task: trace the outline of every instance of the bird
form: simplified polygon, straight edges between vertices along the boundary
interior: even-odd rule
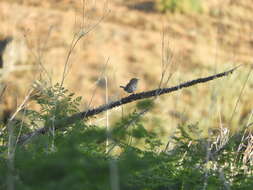
[[[129,93],[134,93],[135,90],[136,92],[138,81],[139,79],[136,78],[132,78],[128,83],[126,86],[121,86],[119,87],[125,89],[123,90]]]

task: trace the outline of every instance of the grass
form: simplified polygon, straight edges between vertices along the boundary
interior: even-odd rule
[[[156,6],[159,11],[164,12],[177,12],[188,13],[195,12],[200,13],[202,10],[202,2],[199,0],[157,0],[156,2]]]

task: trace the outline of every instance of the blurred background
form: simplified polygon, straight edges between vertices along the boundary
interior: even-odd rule
[[[68,60],[67,74],[63,85],[78,96],[83,97],[80,109],[84,110],[93,98],[90,107],[95,107],[105,103],[106,87],[107,82],[109,101],[117,100],[127,95],[119,86],[124,85],[133,77],[140,78],[138,92],[156,89],[159,85],[164,70],[164,82],[168,79],[168,83],[161,83],[163,87],[170,87],[182,82],[222,72],[240,64],[244,64],[235,73],[227,77],[162,96],[156,99],[155,107],[145,115],[147,127],[165,136],[176,131],[178,124],[184,123],[191,124],[198,124],[201,129],[200,135],[207,135],[209,129],[218,129],[222,126],[236,131],[252,120],[253,101],[252,97],[253,81],[249,72],[252,68],[253,30],[253,5],[251,0],[238,1],[232,0],[131,0],[4,0],[0,0],[0,74],[1,92],[1,117],[6,120],[16,109],[18,105],[22,102],[35,80],[43,79],[46,85],[54,84],[62,81],[64,66]],[[124,110],[117,108],[110,111],[110,118],[112,122],[122,115],[134,111],[136,103],[124,106]],[[82,33],[86,33],[78,42],[68,58],[69,49]],[[101,119],[96,118],[92,121],[96,124],[101,124],[105,122],[101,113]],[[38,109],[31,101],[28,106]]]

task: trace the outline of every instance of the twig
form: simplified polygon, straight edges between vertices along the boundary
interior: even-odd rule
[[[6,85],[1,89],[0,96],[0,103],[1,101],[1,100],[7,88],[7,85]]]
[[[245,81],[244,82],[244,83],[241,90],[237,100],[233,111],[229,122],[230,125],[232,121],[237,108],[239,104],[239,102],[241,99],[243,93],[245,89],[247,83],[249,79],[253,69],[252,67],[249,71]]]
[[[71,43],[70,47],[68,51],[66,60],[65,61],[63,73],[62,77],[61,84],[60,86],[62,87],[66,77],[68,73],[68,72],[67,68],[68,70],[70,56],[71,56],[73,51],[78,43],[83,37],[87,35],[92,31],[96,29],[102,21],[106,18],[107,14],[109,14],[109,10],[108,12],[104,13],[104,15],[92,26],[85,31],[84,30],[82,27],[81,31],[74,35],[74,36]]]

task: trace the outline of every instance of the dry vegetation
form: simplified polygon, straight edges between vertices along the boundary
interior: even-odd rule
[[[139,91],[155,89],[159,84],[161,74],[163,31],[165,35],[164,43],[165,45],[164,52],[169,49],[173,56],[167,61],[173,65],[168,71],[167,75],[173,74],[167,85],[171,86],[181,82],[216,73],[240,64],[246,65],[230,77],[187,89],[168,96],[162,96],[157,100],[155,109],[146,115],[148,126],[157,125],[157,121],[161,121],[161,127],[155,127],[155,130],[166,131],[165,135],[175,130],[178,123],[184,122],[191,123],[199,122],[199,126],[203,128],[203,135],[206,135],[209,128],[217,128],[221,125],[232,128],[244,125],[252,112],[253,104],[252,97],[253,79],[247,77],[252,59],[252,11],[253,6],[250,0],[246,0],[241,2],[229,0],[218,3],[214,0],[204,2],[204,12],[200,14],[160,14],[151,6],[153,1],[138,0],[124,1],[86,1],[85,8],[85,22],[82,24],[82,1],[72,1],[68,0],[56,1],[46,0],[42,1],[30,0],[1,0],[0,5],[0,36],[14,36],[28,51],[22,51],[26,59],[21,63],[15,63],[20,66],[28,66],[16,71],[9,72],[3,79],[7,87],[2,104],[13,109],[21,100],[35,79],[39,79],[40,75],[48,81],[47,75],[53,83],[60,81],[67,55],[68,50],[74,35],[84,23],[85,30],[93,26],[106,14],[101,23],[91,32],[79,41],[69,60],[70,66],[68,75],[65,81],[65,87],[85,98],[83,107],[88,104],[96,85],[98,85],[92,105],[96,106],[105,102],[105,88],[103,84],[97,82],[108,59],[108,63],[104,74],[108,79],[109,99],[114,100],[126,95],[119,86],[126,83],[132,77],[140,78]],[[123,112],[119,110],[115,110],[110,114],[119,115]],[[247,80],[246,85],[242,92],[243,84]],[[235,106],[239,98],[239,105]]]

